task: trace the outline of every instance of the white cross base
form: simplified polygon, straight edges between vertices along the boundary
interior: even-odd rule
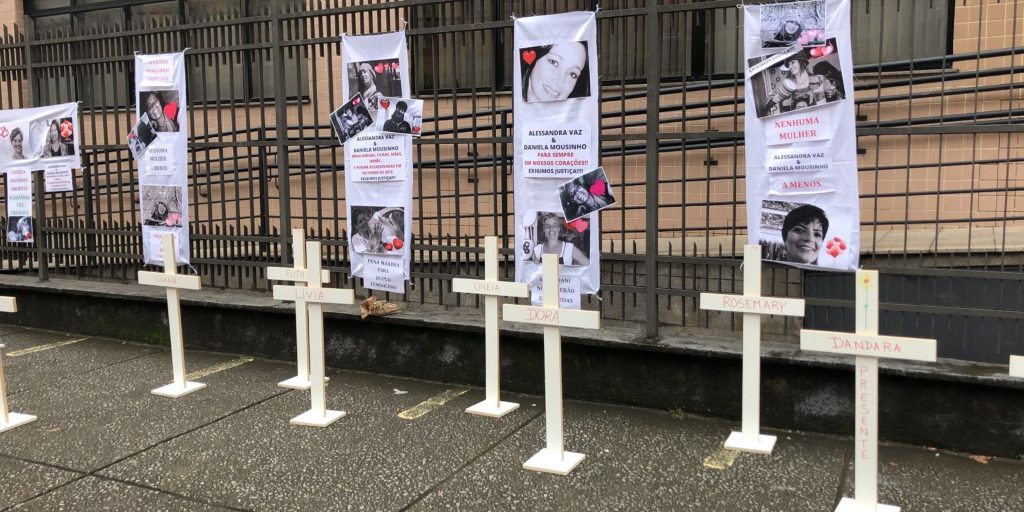
[[[179,289],[196,290],[202,289],[199,276],[182,275],[176,274],[176,253],[173,235],[168,233],[162,236],[164,260],[164,272],[138,271],[138,282],[143,285],[166,287],[168,310],[168,325],[170,329],[173,383],[152,390],[152,394],[173,398],[177,398],[204,388],[206,384],[186,381],[181,316],[179,297]]]
[[[585,454],[564,451],[561,338],[560,327],[573,327],[595,329],[600,328],[600,316],[598,312],[559,308],[559,264],[558,255],[546,253],[543,257],[543,306],[504,304],[503,315],[505,321],[530,323],[544,326],[545,409],[546,446],[523,464],[525,469],[562,475],[567,475],[584,460]]]
[[[818,331],[805,329],[801,331],[801,350],[843,354],[855,356],[855,498],[844,498],[836,508],[836,512],[899,512],[900,508],[896,506],[878,504],[877,482],[878,478],[878,358],[899,359],[932,362],[936,361],[936,340],[878,335],[878,271],[859,270],[856,274],[855,333]]]
[[[326,388],[324,348],[323,304],[355,304],[354,290],[321,288],[321,279],[308,280],[306,287],[298,286],[276,285],[272,288],[274,299],[306,304],[308,310],[307,319],[309,346],[311,406],[310,410],[291,419],[290,424],[318,427],[325,427],[347,415],[344,411],[327,410],[326,405]],[[305,268],[308,276],[321,276],[323,271],[322,267],[321,242],[306,242],[306,261]]]
[[[1024,378],[1024,356],[1011,355],[1009,365],[1009,375],[1012,377]]]
[[[310,389],[309,353],[308,324],[308,309],[304,301],[296,299],[296,337],[297,359],[297,376],[278,382],[278,386],[291,389],[304,390]],[[289,281],[299,284],[307,284],[316,277],[306,271],[304,230],[300,229],[292,229],[293,267],[267,267],[267,276],[268,280]],[[330,279],[329,272],[323,269],[320,278],[320,283],[328,283]]]
[[[7,393],[5,376],[4,371],[4,353],[5,345],[0,344],[0,432],[4,432],[32,422],[38,419],[36,416],[26,414],[10,412],[7,399]],[[0,312],[12,313],[17,312],[17,307],[15,297],[0,297]]]
[[[709,293],[700,293],[700,309],[743,313],[742,402],[742,430],[730,434],[724,445],[726,449],[761,454],[771,454],[777,437],[760,434],[760,384],[761,316],[767,314],[800,317],[804,315],[805,305],[803,299],[761,297],[761,246],[756,244],[746,244],[744,248],[743,295],[728,295]]]
[[[498,237],[488,235],[485,239],[485,268],[483,280],[457,278],[453,279],[453,292],[485,295],[485,400],[465,409],[466,413],[495,418],[499,418],[517,409],[519,404],[500,400],[499,319],[499,297],[528,297],[529,289],[525,283],[499,281],[498,272]]]

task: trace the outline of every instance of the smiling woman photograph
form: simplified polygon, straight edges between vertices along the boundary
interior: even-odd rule
[[[11,159],[16,160],[23,160],[27,158],[24,154],[24,132],[19,128],[14,128],[11,132],[9,138],[12,149]]]
[[[179,126],[177,122],[178,109],[178,95],[177,91],[145,91],[140,93],[140,103],[143,108],[143,113],[148,114],[149,123],[153,131],[158,132],[179,132]]]
[[[520,49],[521,64],[522,94],[525,103],[558,101],[570,98],[590,97],[589,63],[587,41],[578,41]]]
[[[805,204],[794,209],[787,214],[783,222],[782,231],[782,238],[785,249],[784,261],[792,263],[816,265],[821,246],[827,235],[829,225],[829,221],[824,211],[816,206]]]
[[[573,237],[567,228],[564,217],[558,213],[550,212],[538,212],[536,223],[536,238],[530,260],[536,262],[541,262],[544,254],[558,254],[561,265],[578,266],[586,266],[590,264],[590,260],[586,253],[581,249],[583,237],[590,237],[590,230],[585,230],[580,237]]]

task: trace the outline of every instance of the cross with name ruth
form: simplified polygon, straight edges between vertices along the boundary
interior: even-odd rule
[[[855,499],[843,498],[835,512],[900,512],[897,506],[878,504],[877,482],[878,472],[878,358],[898,359],[931,362],[936,362],[936,341],[932,339],[907,338],[878,334],[879,319],[878,312],[878,271],[859,270],[856,274],[855,333],[819,331],[804,329],[801,333],[801,349],[806,350],[855,356]]]
[[[700,309],[743,313],[742,402],[742,432],[732,432],[725,443],[725,448],[733,450],[764,454],[771,454],[776,441],[776,436],[761,435],[759,431],[760,393],[761,316],[765,314],[800,317],[804,315],[805,304],[802,299],[761,297],[761,246],[756,244],[744,245],[743,295],[728,295],[709,293],[700,293]]]
[[[485,307],[485,363],[486,385],[485,400],[466,409],[467,413],[492,417],[501,417],[518,408],[520,404],[500,401],[499,321],[499,297],[529,297],[528,286],[524,283],[498,281],[498,237],[489,235],[485,239],[485,267],[483,280],[457,278],[453,279],[453,292],[484,295]]]
[[[306,390],[310,388],[309,344],[308,333],[308,309],[305,301],[300,297],[295,297],[296,316],[297,375],[279,383],[279,386],[292,389]],[[307,271],[306,266],[304,233],[302,229],[292,229],[293,267],[267,267],[267,276],[269,280],[293,282],[300,285],[307,285],[317,277]],[[328,283],[330,279],[329,272],[324,269],[319,277],[321,283]]]

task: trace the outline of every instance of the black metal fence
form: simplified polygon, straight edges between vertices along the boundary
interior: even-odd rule
[[[598,2],[578,0],[201,2],[137,0],[112,9],[109,3],[41,9],[26,1],[30,29],[9,27],[0,46],[1,109],[80,100],[84,165],[74,192],[45,194],[36,179],[37,241],[34,247],[0,246],[3,269],[49,277],[131,281],[142,264],[136,170],[124,140],[133,120],[133,54],[188,49],[192,262],[207,286],[267,291],[265,267],[288,262],[289,227],[300,227],[325,245],[325,262],[337,284],[368,294],[349,273],[345,227],[344,162],[327,114],[341,103],[341,35],[407,30],[414,94],[426,100],[423,136],[416,141],[412,280],[407,295],[388,298],[411,304],[476,307],[477,302],[451,293],[451,278],[481,273],[479,244],[484,235],[497,234],[508,247],[512,238],[511,91],[512,17],[597,8]],[[1019,283],[1024,264],[1024,84],[1024,0],[957,2],[953,0],[853,0],[855,73],[864,263],[904,282],[907,274],[939,279],[984,279]],[[662,329],[733,330],[737,319],[697,310],[699,292],[740,290],[739,254],[746,237],[744,213],[742,15],[735,1],[605,0],[599,10],[602,158],[620,202],[602,214],[602,294],[584,305],[654,338]],[[839,325],[850,308],[836,277],[775,266],[766,273],[767,294],[809,296],[811,324]],[[996,337],[1002,351],[1019,339],[1024,295],[999,304],[899,303],[905,296],[883,295],[886,315],[927,315],[932,329],[958,314],[984,318],[1009,326]],[[765,324],[771,333],[790,338],[801,324],[791,321]]]

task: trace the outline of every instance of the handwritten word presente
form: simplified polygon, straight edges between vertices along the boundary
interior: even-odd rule
[[[870,387],[868,377],[870,370],[868,366],[860,365],[858,368],[858,415],[859,423],[857,426],[860,439],[860,445],[858,448],[858,458],[862,460],[870,460],[870,450],[869,450],[871,438],[870,423],[871,406],[873,401]]]

